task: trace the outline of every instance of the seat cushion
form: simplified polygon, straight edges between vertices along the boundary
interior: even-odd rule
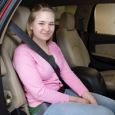
[[[104,79],[107,86],[107,89],[112,90],[114,90],[115,92],[115,70],[107,70],[109,71],[104,71],[100,72]]]

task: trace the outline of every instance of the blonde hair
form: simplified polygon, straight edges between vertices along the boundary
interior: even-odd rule
[[[45,3],[43,3],[35,5],[32,9],[29,17],[27,22],[27,26],[26,29],[27,33],[31,39],[33,37],[33,33],[29,26],[30,24],[31,23],[35,20],[36,14],[37,13],[40,11],[45,11],[52,12],[54,15],[55,16],[54,12],[51,6]],[[48,44],[51,40],[52,42],[52,39],[53,35],[47,42]]]

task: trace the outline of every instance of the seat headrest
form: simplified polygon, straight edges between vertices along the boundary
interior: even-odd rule
[[[12,21],[17,25],[24,31],[26,31],[26,26],[28,18],[30,14],[30,12],[29,8],[23,6],[19,6],[12,18]],[[10,34],[15,34],[11,31],[9,31]]]
[[[59,24],[59,28],[65,28],[70,31],[74,30],[75,25],[75,21],[74,16],[72,13],[64,12],[61,16]]]

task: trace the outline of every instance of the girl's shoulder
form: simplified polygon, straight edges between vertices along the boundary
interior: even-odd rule
[[[32,50],[27,44],[21,44],[15,49],[14,54],[22,54],[28,52]]]
[[[30,47],[26,44],[20,44],[16,49],[16,50],[23,49],[28,49]]]

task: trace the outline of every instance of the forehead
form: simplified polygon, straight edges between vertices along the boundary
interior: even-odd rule
[[[54,21],[55,17],[53,13],[48,11],[40,11],[36,13],[35,20],[40,21]]]

